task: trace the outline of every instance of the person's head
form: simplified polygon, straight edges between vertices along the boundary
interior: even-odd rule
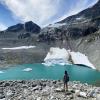
[[[67,71],[65,69],[65,74],[67,74]]]

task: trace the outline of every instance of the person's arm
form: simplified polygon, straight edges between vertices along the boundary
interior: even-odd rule
[[[63,76],[63,83],[65,79],[64,77],[66,76]]]

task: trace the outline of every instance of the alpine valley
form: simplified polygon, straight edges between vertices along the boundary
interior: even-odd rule
[[[90,61],[96,68],[96,69],[100,70],[100,26],[100,0],[95,4],[95,5],[90,8],[86,9],[79,13],[75,15],[71,16],[68,17],[63,20],[53,24],[51,24],[43,28],[41,28],[38,25],[31,21],[27,22],[24,24],[19,23],[19,24],[9,27],[5,30],[0,32],[0,66],[2,67],[6,65],[4,64],[16,64],[35,63],[42,63],[48,52],[51,46],[52,47],[58,47],[77,52],[80,52],[84,54],[88,57]],[[23,46],[28,46],[28,48],[23,50]]]

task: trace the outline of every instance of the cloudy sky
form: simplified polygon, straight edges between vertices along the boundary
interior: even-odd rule
[[[20,22],[21,23],[23,23],[27,21],[31,21],[30,20],[36,23],[42,27],[55,22],[63,19],[69,16],[77,13],[84,9],[88,8],[89,7],[90,7],[95,4],[98,0],[0,0],[0,30],[6,29],[9,26],[16,24]]]

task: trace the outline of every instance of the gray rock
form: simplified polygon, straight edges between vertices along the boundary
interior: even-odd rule
[[[100,100],[100,94],[97,94],[96,99],[96,100]]]
[[[63,81],[60,82],[60,86],[59,83],[59,81],[56,81],[56,84],[52,83],[55,81],[51,80],[52,81],[44,80],[46,81],[41,80],[37,81],[39,80],[35,81],[23,81],[25,82],[19,81],[6,81],[3,83],[8,83],[13,85],[11,86],[7,86],[3,88],[4,87],[0,88],[4,91],[3,92],[1,91],[0,99],[3,100],[1,99],[8,100],[72,100],[70,99],[75,100],[96,100],[97,97],[97,100],[100,100],[98,99],[99,97],[99,87],[94,87],[90,85],[81,84],[80,82],[70,82],[68,83],[69,91],[65,93],[63,90]],[[93,90],[95,94],[95,96],[94,97],[90,97],[90,94],[87,93],[92,93]],[[32,85],[33,83],[37,85],[34,88]],[[46,85],[44,88],[43,84],[47,84]],[[81,92],[81,87],[84,90],[82,91]],[[42,85],[42,91],[41,88],[41,83]],[[74,92],[71,91],[74,90]],[[74,89],[72,88],[75,87]],[[85,90],[87,89],[88,91]]]
[[[9,96],[13,95],[13,92],[11,90],[7,90],[6,95]]]
[[[7,100],[4,98],[2,99],[0,99],[1,100]]]
[[[0,99],[5,99],[5,96],[2,94],[0,94]]]

